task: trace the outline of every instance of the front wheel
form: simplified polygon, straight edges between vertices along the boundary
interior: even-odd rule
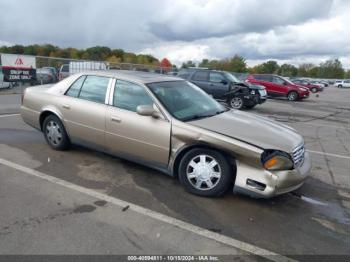
[[[318,92],[317,91],[317,88],[313,87],[312,89],[311,87],[311,92],[314,93]]]
[[[298,100],[298,96],[299,97],[297,92],[293,91],[289,92],[291,93],[288,93],[287,97],[289,101],[294,101]]]
[[[233,97],[229,99],[228,103],[231,108],[236,109],[242,109],[242,108],[244,104],[243,99],[240,97]]]
[[[227,191],[232,182],[232,168],[224,156],[220,153],[216,151],[208,149],[202,149],[194,149],[186,153],[180,162],[179,171],[179,178],[186,191],[200,196],[213,197],[222,195]]]
[[[338,88],[342,88],[342,85],[338,85]]]
[[[43,125],[43,130],[44,136],[47,142],[53,149],[63,151],[61,150],[65,150],[69,147],[70,143],[68,136],[64,127],[62,123],[58,117],[54,115],[49,115],[49,116],[45,118]]]

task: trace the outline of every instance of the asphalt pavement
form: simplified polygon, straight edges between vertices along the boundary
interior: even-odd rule
[[[295,192],[266,200],[228,193],[220,198],[204,198],[191,195],[184,191],[178,181],[151,169],[117,158],[77,146],[66,152],[52,151],[45,142],[41,133],[24,124],[17,114],[21,95],[0,95],[0,158],[41,173],[101,194],[130,203],[214,233],[216,237],[222,236],[239,242],[299,260],[310,261],[305,255],[350,255],[350,110],[350,89],[340,89],[329,87],[319,95],[312,94],[308,100],[297,102],[290,102],[283,99],[272,99],[248,112],[266,116],[293,127],[304,136],[307,148],[312,156],[313,167],[311,176],[301,188]],[[217,240],[170,224],[131,210],[123,212],[123,208],[109,203],[99,206],[94,203],[99,199],[33,176],[0,163],[0,205],[2,209],[0,219],[0,253],[40,254],[55,253],[82,253],[91,254],[140,253],[213,254],[250,254],[236,245],[227,245]],[[90,212],[73,212],[81,206],[89,206]],[[157,232],[164,238],[159,239],[159,245],[150,243],[157,240]],[[158,232],[156,224],[165,227]]]

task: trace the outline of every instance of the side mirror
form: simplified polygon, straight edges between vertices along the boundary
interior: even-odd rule
[[[146,116],[152,116],[154,118],[160,118],[160,113],[153,108],[153,106],[149,105],[139,105],[136,110],[136,111],[139,115]]]
[[[283,82],[283,85],[288,85],[288,83],[287,82]]]
[[[229,83],[225,80],[221,80],[221,83],[225,85]]]

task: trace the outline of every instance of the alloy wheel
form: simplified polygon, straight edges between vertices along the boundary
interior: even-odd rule
[[[233,108],[238,109],[242,108],[243,104],[243,103],[242,99],[238,97],[235,97],[231,99],[230,102],[230,106]]]
[[[292,92],[288,94],[288,100],[293,101],[297,100],[298,94],[296,92]]]
[[[48,123],[46,126],[46,134],[47,138],[52,145],[57,146],[61,143],[62,139],[62,131],[59,125],[59,124],[52,120],[48,122]]]
[[[217,160],[213,157],[208,155],[201,154],[192,158],[187,166],[186,171],[187,178],[193,187],[199,190],[209,190],[215,187],[219,182],[222,174],[221,168]]]

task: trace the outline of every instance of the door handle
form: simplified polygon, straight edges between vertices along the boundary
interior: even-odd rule
[[[65,103],[62,107],[66,109],[70,109],[70,106],[66,104]]]
[[[121,119],[115,116],[112,116],[111,119],[111,121],[120,123],[121,121]]]

